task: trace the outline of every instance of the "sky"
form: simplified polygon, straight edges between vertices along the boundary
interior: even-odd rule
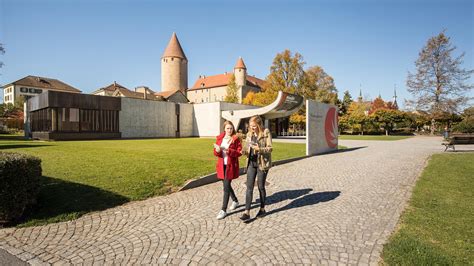
[[[132,90],[138,86],[147,86],[156,91],[161,91],[161,68],[160,59],[174,31],[177,35],[188,60],[188,86],[192,87],[199,75],[209,76],[231,71],[240,55],[244,60],[249,74],[263,79],[268,75],[274,56],[286,49],[302,54],[306,68],[319,65],[334,79],[341,99],[344,91],[348,90],[354,99],[358,97],[360,88],[365,98],[372,99],[380,94],[384,100],[391,100],[396,85],[399,104],[403,107],[403,100],[412,98],[406,89],[407,72],[415,72],[415,64],[418,54],[429,38],[445,30],[455,47],[454,56],[465,53],[463,68],[474,69],[474,1],[464,0],[369,0],[351,1],[347,0],[323,1],[280,0],[270,1],[168,1],[42,0],[0,0],[0,40],[6,51],[0,58],[4,65],[0,70],[0,85],[5,85],[29,75],[33,75],[58,79],[88,93],[116,82]],[[474,84],[474,76],[469,81]]]

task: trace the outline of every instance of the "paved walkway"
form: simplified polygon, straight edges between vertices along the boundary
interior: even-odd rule
[[[268,216],[244,223],[239,220],[243,207],[239,208],[225,219],[218,221],[215,217],[221,204],[222,191],[221,182],[170,195],[126,204],[122,206],[84,216],[77,220],[38,227],[0,230],[0,247],[24,261],[34,264],[49,263],[96,264],[147,264],[151,263],[194,264],[254,264],[275,263],[330,264],[377,264],[383,245],[395,227],[417,177],[422,170],[430,154],[443,151],[439,138],[418,137],[397,141],[345,141],[340,144],[356,148],[348,151],[318,156],[275,167],[268,173]],[[244,202],[245,178],[241,176],[233,185],[241,202]],[[252,211],[253,216],[256,212],[256,206]],[[255,188],[254,196],[259,194]]]

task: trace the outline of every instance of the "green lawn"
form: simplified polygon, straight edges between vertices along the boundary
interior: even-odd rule
[[[42,161],[43,177],[38,203],[34,210],[29,212],[22,226],[27,226],[74,219],[87,212],[106,209],[129,201],[145,199],[157,195],[162,195],[175,191],[188,180],[214,172],[216,160],[212,152],[212,143],[216,140],[199,138],[164,139],[122,140],[71,141],[46,142],[42,141],[26,141],[12,135],[0,135],[0,150],[5,151],[26,153],[40,157]],[[274,143],[273,161],[305,155],[305,144]]]
[[[339,139],[346,140],[371,140],[390,141],[406,139],[411,137],[413,136],[398,136],[374,135],[341,135],[340,134]]]
[[[434,155],[415,186],[409,205],[402,216],[398,231],[391,237],[389,243],[384,246],[383,257],[385,263],[391,265],[473,265],[474,261],[474,173],[474,153],[457,153],[455,154],[442,154]]]

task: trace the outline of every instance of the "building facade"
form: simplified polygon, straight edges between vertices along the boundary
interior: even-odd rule
[[[215,102],[220,101],[224,101],[227,95],[227,91],[232,78],[233,76],[235,79],[235,83],[237,87],[237,93],[238,101],[240,104],[250,91],[255,92],[260,92],[265,81],[249,75],[247,73],[247,69],[242,58],[239,58],[232,73],[225,72],[227,73],[211,76],[200,76],[192,88],[188,89],[187,96],[190,102],[195,103]]]
[[[46,91],[54,91],[74,93],[81,93],[81,91],[61,81],[56,79],[34,76],[30,75],[9,84],[3,86],[4,92],[4,96],[3,103],[9,103],[14,104],[18,100],[22,98],[36,96]]]

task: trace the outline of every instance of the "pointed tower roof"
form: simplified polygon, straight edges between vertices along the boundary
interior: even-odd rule
[[[393,101],[393,105],[397,110],[398,108],[397,98],[396,91],[396,86],[395,84],[394,91]]]
[[[182,48],[178,39],[176,33],[173,32],[172,36],[163,54],[162,58],[165,57],[175,57],[182,58],[186,60],[188,60],[187,59]]]
[[[235,69],[246,69],[246,67],[242,58],[243,57],[239,57],[239,58],[234,68]]]

